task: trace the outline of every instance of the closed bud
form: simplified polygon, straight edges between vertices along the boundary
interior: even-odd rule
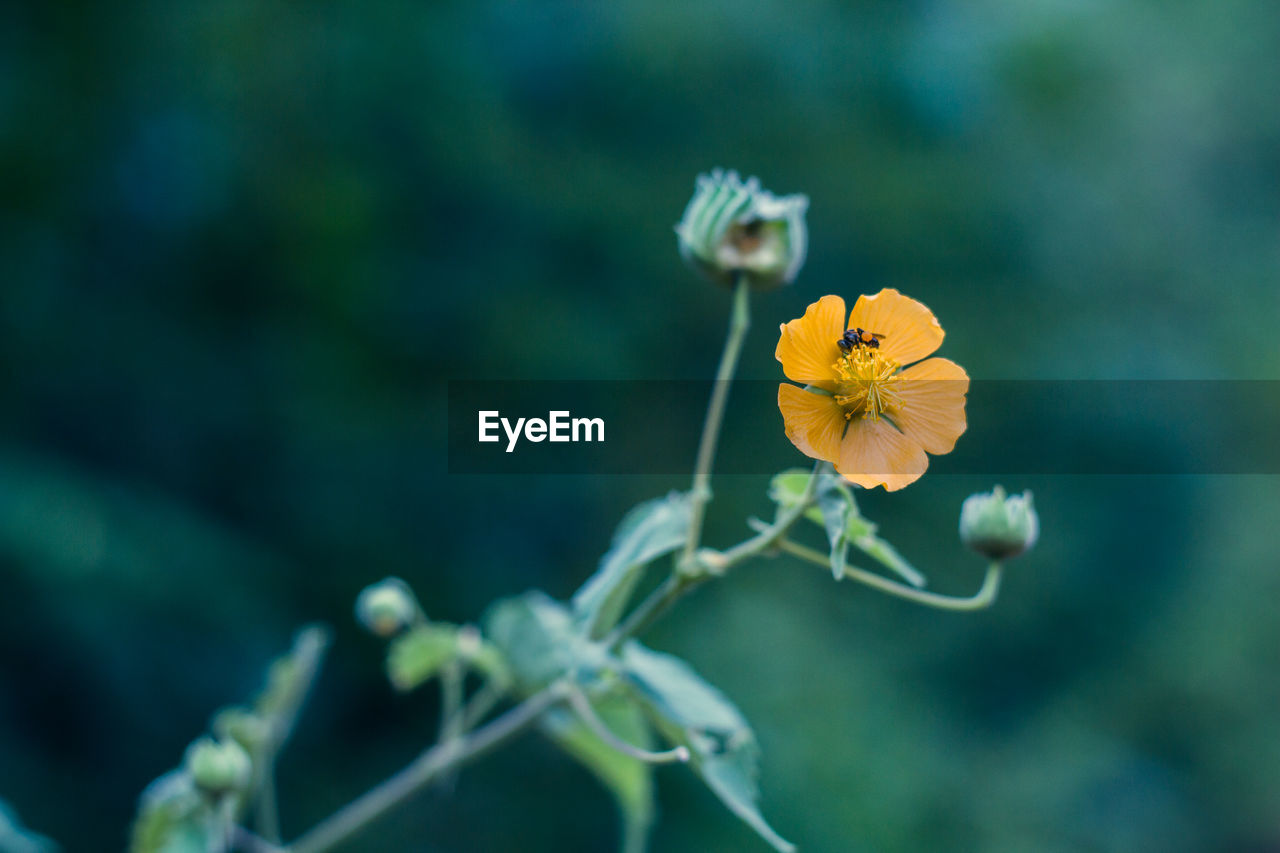
[[[219,738],[233,740],[250,753],[256,752],[270,737],[270,725],[261,715],[240,707],[231,707],[218,712],[213,720],[212,729]]]
[[[996,486],[991,493],[978,493],[967,498],[962,505],[959,526],[960,536],[965,545],[992,560],[1002,560],[1017,556],[1032,547],[1038,539],[1039,523],[1030,492],[1008,497],[1001,486]]]
[[[185,766],[196,786],[207,794],[216,795],[244,791],[249,785],[252,769],[250,756],[239,744],[231,740],[217,741],[209,737],[202,737],[190,745],[185,756]]]
[[[419,619],[421,611],[416,599],[409,587],[400,579],[391,577],[367,587],[359,594],[356,604],[356,615],[359,622],[372,633],[380,637],[391,637]]]
[[[804,262],[807,248],[805,216],[809,199],[803,195],[776,196],[762,189],[756,177],[743,182],[737,173],[716,169],[711,174],[698,176],[695,193],[676,228],[681,255],[695,268],[714,281],[729,285],[738,274],[744,276],[751,286],[758,289],[767,289],[794,282]]]

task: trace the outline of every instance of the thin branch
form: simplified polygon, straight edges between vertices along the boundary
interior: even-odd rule
[[[744,339],[750,325],[749,304],[750,287],[744,275],[737,273],[734,278],[734,292],[730,323],[706,416],[697,455],[691,495],[691,509],[689,530],[680,564],[689,564],[693,559],[700,543],[706,504],[711,500],[710,475],[732,378],[736,370]]]
[[[280,833],[275,782],[275,764],[279,755],[292,733],[302,708],[316,679],[329,643],[328,630],[313,625],[299,633],[288,659],[295,668],[289,690],[280,709],[270,717],[270,726],[261,749],[258,772],[258,794],[255,817],[255,824],[262,838],[270,842],[280,842]]]
[[[883,576],[854,567],[846,566],[844,576],[891,595],[937,609],[957,611],[970,611],[984,609],[991,606],[997,598],[1002,574],[1002,564],[994,562],[989,565],[982,585],[977,593],[969,597],[955,597],[924,591],[900,584]],[[829,568],[830,557],[816,550],[783,538],[777,543],[781,550],[806,561]]]
[[[582,691],[576,688],[571,688],[568,694],[569,703],[580,718],[591,730],[611,747],[624,754],[650,764],[685,763],[690,760],[690,751],[683,745],[662,752],[654,752],[637,747],[619,738],[596,713],[589,700]]]
[[[433,746],[399,772],[367,792],[323,821],[285,849],[284,853],[324,853],[358,833],[391,809],[408,799],[442,774],[455,770],[513,739],[534,725],[546,710],[565,699],[565,686],[558,682],[537,693],[486,726],[469,735]]]
[[[488,714],[508,693],[508,689],[505,685],[501,685],[493,680],[488,680],[472,696],[461,712],[462,722],[461,727],[463,732],[469,731],[479,724]]]
[[[708,552],[702,559],[706,562],[699,575],[677,569],[639,605],[625,619],[603,642],[604,647],[612,650],[628,638],[639,634],[676,602],[694,588],[709,580],[726,572],[734,566],[775,546],[779,541],[813,504],[819,472],[823,463],[815,464],[804,492],[795,504],[781,512],[775,522],[761,530],[757,535],[723,552]]]

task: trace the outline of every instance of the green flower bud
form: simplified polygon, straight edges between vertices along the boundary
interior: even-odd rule
[[[256,752],[266,741],[270,734],[270,725],[263,717],[242,707],[231,707],[218,711],[213,720],[212,729],[219,738],[233,740],[250,753]]]
[[[202,737],[191,744],[185,755],[185,766],[196,786],[206,793],[216,795],[244,791],[249,785],[252,769],[249,754],[233,740],[216,741],[209,737]]]
[[[757,177],[742,181],[736,172],[717,169],[710,174],[698,176],[694,195],[675,229],[681,254],[688,263],[714,281],[729,285],[737,274],[744,275],[752,287],[766,289],[793,282],[804,263],[807,247],[807,233],[804,216],[809,202],[805,195],[777,197],[761,188]]]
[[[359,594],[356,604],[356,618],[370,632],[380,637],[390,637],[417,621],[421,615],[421,610],[414,595],[406,583],[398,578],[390,577],[367,587]]]
[[[993,560],[1002,560],[1017,556],[1032,547],[1038,539],[1039,523],[1030,492],[1008,497],[1001,486],[996,486],[991,493],[978,493],[967,498],[962,505],[959,526],[960,537],[966,546]]]

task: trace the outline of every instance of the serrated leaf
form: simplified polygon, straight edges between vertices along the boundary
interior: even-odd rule
[[[575,594],[573,604],[575,618],[590,639],[598,639],[617,624],[645,567],[654,560],[677,549],[684,544],[688,534],[691,512],[690,496],[686,493],[672,492],[665,497],[651,500],[637,506],[626,514],[615,533],[610,549],[603,557],[598,569]]]
[[[427,682],[458,655],[458,640],[456,627],[439,623],[428,623],[416,627],[394,639],[389,646],[387,661],[387,673],[392,684],[399,691],[408,692]]]
[[[586,767],[612,794],[620,810],[623,824],[621,850],[625,853],[643,853],[654,816],[653,766],[623,753],[604,741],[574,715],[563,709],[554,709],[543,716],[541,723],[542,731],[563,749]],[[633,701],[620,695],[591,701],[597,715],[620,739],[644,749],[652,744],[652,734],[643,712]]]
[[[728,809],[747,824],[780,853],[791,853],[795,848],[773,830],[763,818],[756,803],[759,795],[757,784],[759,749],[753,732],[736,706],[681,659],[651,650],[632,640],[622,650],[622,675],[655,723],[669,739],[690,748],[693,768]]]
[[[485,634],[506,659],[516,684],[524,692],[531,692],[572,671],[596,668],[601,662],[599,649],[583,641],[567,608],[540,591],[532,591],[523,595],[499,601],[490,608],[484,617]]]
[[[55,853],[57,846],[54,842],[23,827],[16,814],[8,804],[0,799],[0,853]]]
[[[758,771],[758,749],[752,741],[749,748],[745,746],[729,752],[697,758],[697,767],[705,782],[730,811],[749,826],[776,850],[786,853],[795,851],[795,845],[783,838],[765,821],[756,804],[759,794],[756,779]]]
[[[138,815],[134,824],[129,849],[130,853],[214,853],[225,849],[223,842],[227,835],[226,822],[197,791],[189,775],[184,771],[174,771],[155,780],[141,795]]]

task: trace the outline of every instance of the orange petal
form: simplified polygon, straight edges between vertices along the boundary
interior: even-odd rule
[[[844,321],[845,303],[839,296],[827,295],[809,306],[803,316],[780,327],[781,335],[774,355],[782,364],[784,374],[791,380],[833,390],[835,386],[833,366],[842,354],[837,343],[845,331]]]
[[[917,480],[928,467],[928,458],[920,445],[897,430],[885,421],[856,417],[850,423],[840,448],[840,455],[835,468],[843,477],[865,488],[873,488],[882,484],[887,491],[896,491]]]
[[[839,457],[846,422],[842,408],[829,396],[806,391],[796,386],[784,383],[779,385],[778,404],[783,416],[786,435],[800,451],[811,458],[835,462]]]
[[[902,371],[894,389],[903,401],[901,407],[893,410],[891,417],[904,434],[921,445],[930,454],[945,454],[953,450],[957,438],[966,430],[965,397],[970,380],[962,367],[945,358],[931,358]]]
[[[850,315],[848,328],[861,328],[880,336],[879,352],[901,365],[909,364],[930,355],[941,345],[945,333],[931,311],[921,303],[903,295],[894,289],[883,289],[875,296],[860,296]]]

